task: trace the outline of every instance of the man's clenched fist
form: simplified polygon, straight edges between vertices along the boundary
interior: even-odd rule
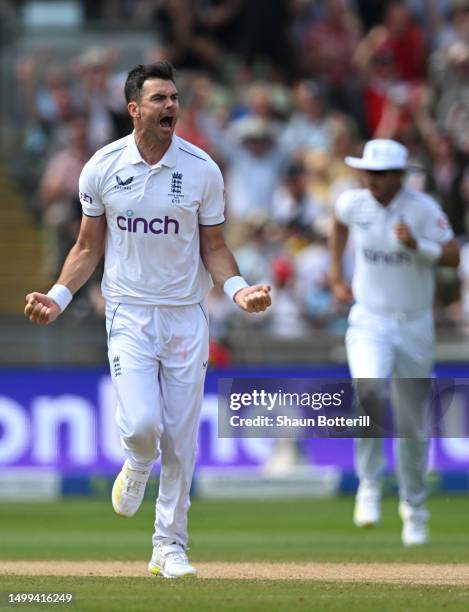
[[[52,322],[60,315],[61,311],[59,307],[53,299],[46,295],[41,293],[34,292],[26,295],[26,305],[24,311],[25,316],[29,318],[32,322],[40,324],[48,324]]]
[[[246,287],[238,291],[233,300],[244,310],[248,312],[264,312],[271,304],[271,298],[270,293],[271,287],[268,285],[256,285],[254,286]]]

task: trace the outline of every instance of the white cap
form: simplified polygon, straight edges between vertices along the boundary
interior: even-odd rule
[[[350,166],[356,168],[373,171],[392,170],[403,170],[407,168],[408,156],[408,152],[407,148],[395,141],[387,139],[376,139],[368,142],[365,145],[362,158],[348,157],[345,158],[345,163]]]

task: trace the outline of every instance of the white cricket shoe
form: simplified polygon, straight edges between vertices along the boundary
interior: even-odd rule
[[[356,526],[362,528],[367,528],[376,526],[380,521],[380,491],[378,487],[364,485],[360,485],[358,490],[355,501],[353,521]]]
[[[154,547],[151,561],[148,566],[149,571],[153,574],[162,576],[170,579],[186,577],[196,577],[197,571],[194,567],[190,565],[187,555],[183,546],[174,542],[169,544],[162,542]]]
[[[429,541],[428,524],[429,513],[424,506],[416,507],[412,507],[406,502],[402,501],[399,505],[399,513],[403,523],[402,534],[402,544],[407,547],[426,545]]]
[[[136,513],[140,506],[144,496],[146,484],[150,475],[150,471],[142,471],[131,468],[127,459],[114,483],[112,490],[112,504],[116,513],[121,516],[130,518]]]

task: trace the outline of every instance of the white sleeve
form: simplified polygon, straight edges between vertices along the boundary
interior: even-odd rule
[[[207,226],[218,225],[224,222],[224,214],[225,200],[224,183],[221,171],[217,165],[213,162],[209,162],[209,166],[207,170],[206,180],[206,184],[203,197],[200,206],[198,214],[199,218],[199,224]]]
[[[344,191],[338,198],[336,202],[335,209],[335,215],[338,221],[347,226],[351,224],[352,220],[354,205],[355,201],[350,191]]]
[[[445,244],[454,238],[454,234],[446,214],[434,200],[429,198],[428,201],[429,205],[426,210],[426,212],[423,232],[424,234],[424,238],[441,244]]]
[[[103,215],[105,212],[105,208],[102,202],[99,188],[97,184],[96,167],[89,162],[84,167],[80,175],[79,182],[79,197],[83,212],[86,216],[97,217]]]

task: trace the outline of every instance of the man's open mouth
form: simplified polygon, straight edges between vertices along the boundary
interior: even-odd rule
[[[166,128],[170,128],[173,126],[174,118],[175,117],[169,116],[165,116],[161,118],[160,122],[160,126]]]

